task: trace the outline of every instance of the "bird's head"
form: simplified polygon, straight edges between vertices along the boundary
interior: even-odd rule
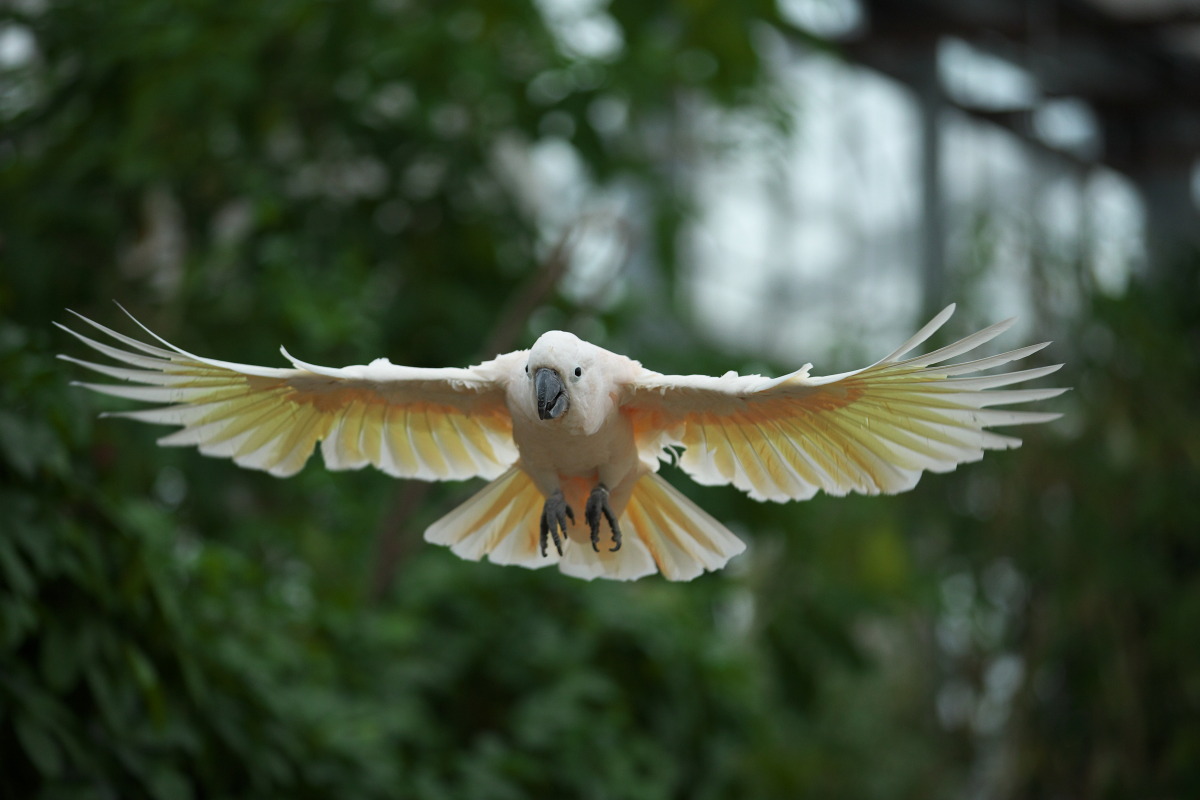
[[[561,419],[575,408],[577,416],[587,415],[593,405],[600,382],[593,374],[598,348],[579,339],[572,334],[560,331],[551,331],[542,335],[530,350],[525,370],[539,419],[549,421]]]

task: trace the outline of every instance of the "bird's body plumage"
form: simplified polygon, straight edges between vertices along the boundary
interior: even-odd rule
[[[657,475],[658,465],[682,448],[678,466],[702,484],[731,484],[760,500],[806,499],[816,492],[896,493],[913,487],[924,470],[945,471],[982,457],[984,450],[1016,447],[1020,440],[986,430],[995,426],[1049,421],[1058,414],[999,410],[992,406],[1048,399],[1063,389],[999,389],[1054,372],[1056,366],[978,377],[960,377],[1029,356],[1045,345],[1036,345],[970,362],[934,367],[993,339],[1011,323],[1000,323],[925,356],[901,359],[949,319],[952,305],[888,357],[865,369],[833,376],[809,377],[809,366],[782,377],[661,375],[635,361],[556,330],[543,335],[530,350],[512,352],[470,368],[425,369],[393,365],[385,359],[338,369],[310,365],[286,354],[292,368],[263,368],[197,357],[163,341],[152,346],[81,318],[125,347],[121,348],[69,331],[94,349],[128,366],[115,367],[62,357],[124,383],[80,384],[99,392],[160,405],[114,415],[182,427],[159,440],[162,445],[196,445],[202,452],[283,477],[301,470],[318,443],[327,468],[356,469],[371,465],[397,477],[439,480],[485,477],[492,482],[429,528],[425,537],[467,558],[537,567],[552,564],[577,577],[632,579],[657,571],[680,581],[720,567],[745,547],[734,535]],[[557,548],[546,550],[546,516],[555,502],[610,522],[570,525],[558,514],[566,540],[558,547],[558,528],[549,524]]]

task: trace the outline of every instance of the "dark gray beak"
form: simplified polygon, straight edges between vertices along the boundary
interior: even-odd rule
[[[568,399],[561,379],[556,370],[544,367],[537,369],[534,378],[538,414],[540,419],[545,420],[556,419],[566,412],[568,405]]]

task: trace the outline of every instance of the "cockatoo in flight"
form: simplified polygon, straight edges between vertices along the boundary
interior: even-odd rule
[[[759,500],[804,500],[821,489],[833,495],[895,493],[913,488],[923,471],[945,472],[982,457],[985,450],[1017,447],[1021,440],[987,430],[996,426],[1050,421],[1061,415],[991,408],[1052,398],[1065,389],[1002,389],[1053,373],[1061,364],[986,376],[961,377],[1030,356],[1046,343],[953,365],[935,366],[991,340],[1012,325],[1009,319],[921,357],[902,358],[941,328],[955,310],[951,305],[891,354],[867,368],[825,377],[809,376],[810,365],[776,379],[727,372],[722,377],[665,375],[560,330],[543,334],[530,349],[508,353],[470,368],[414,368],[378,359],[367,365],[330,368],[307,364],[282,351],[292,368],[259,367],[199,357],[173,346],[142,326],[162,347],[123,335],[77,314],[121,348],[60,327],[123,367],[59,357],[124,383],[78,383],[97,392],[158,405],[109,415],[182,427],[158,443],[185,446],[281,477],[298,473],[319,443],[326,467],[335,471],[374,466],[393,476],[433,481],[484,477],[489,484],[428,528],[424,537],[467,559],[534,567],[556,564],[569,576],[631,580],[659,571],[669,580],[687,580],[724,566],[745,544],[658,475],[659,462],[672,460],[701,485],[731,484]]]

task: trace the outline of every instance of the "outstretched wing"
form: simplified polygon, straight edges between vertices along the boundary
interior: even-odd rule
[[[935,367],[996,337],[1014,322],[1009,319],[926,355],[901,361],[902,357],[930,337],[954,312],[951,304],[895,352],[866,369],[825,377],[809,377],[810,365],[775,380],[754,376],[669,376],[647,371],[628,391],[622,402],[644,447],[656,453],[672,445],[685,447],[678,464],[700,484],[732,484],[755,498],[779,501],[810,498],[818,489],[840,496],[852,491],[869,494],[901,492],[914,487],[923,471],[947,472],[960,464],[980,459],[985,450],[1018,447],[1021,440],[986,430],[991,427],[1051,421],[1060,414],[992,409],[993,406],[1044,400],[1061,394],[1065,389],[998,389],[1048,375],[1062,366],[1056,365],[995,375],[960,377],[1029,356],[1049,344],[1044,343],[969,362]]]
[[[58,325],[95,350],[126,366],[109,366],[62,355],[67,360],[124,383],[75,383],[103,394],[159,404],[155,408],[106,414],[183,427],[159,440],[159,445],[196,446],[206,455],[231,458],[240,466],[267,471],[280,477],[297,473],[309,459],[318,441],[329,469],[358,469],[369,464],[397,477],[435,480],[498,476],[518,458],[504,401],[504,386],[509,367],[521,361],[521,353],[512,353],[468,369],[429,369],[397,366],[382,358],[366,365],[335,369],[306,364],[283,352],[294,368],[264,368],[203,358],[178,349],[142,326],[163,348],[130,338],[77,314],[82,320],[123,345],[117,348]]]

